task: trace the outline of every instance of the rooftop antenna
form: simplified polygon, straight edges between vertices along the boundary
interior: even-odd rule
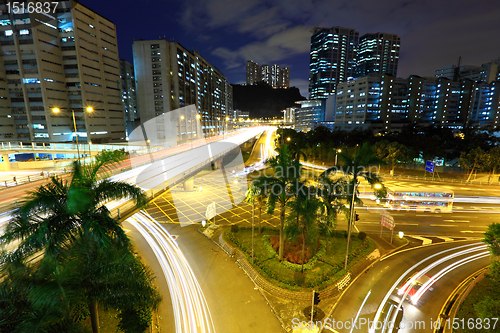
[[[454,82],[458,82],[460,78],[460,72],[461,60],[461,56],[459,56],[458,63],[457,67],[454,70],[454,75],[453,80]]]

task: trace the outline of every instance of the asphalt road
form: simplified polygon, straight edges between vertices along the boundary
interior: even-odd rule
[[[386,296],[399,303],[401,299],[393,288],[397,280],[401,278],[401,282],[397,283],[396,287],[402,285],[408,276],[415,274],[430,264],[449,255],[472,247],[475,242],[469,241],[460,241],[416,248],[401,252],[391,256],[377,263],[369,270],[355,281],[344,294],[330,317],[330,321],[335,320],[335,329],[339,332],[368,332],[367,325],[359,326],[362,322],[374,321],[378,309]],[[432,332],[431,321],[435,321],[438,316],[443,305],[452,291],[466,278],[479,269],[489,265],[489,256],[471,262],[454,269],[435,282],[432,291],[427,291],[416,306],[403,300],[403,320],[407,327],[398,331],[402,333]],[[432,268],[427,274],[433,277],[437,277],[440,270],[471,255],[467,254],[446,261]],[[359,324],[355,329],[341,327],[347,322],[353,320]],[[447,250],[452,250],[445,253],[434,255]],[[466,246],[458,250],[458,246]],[[405,275],[408,269],[412,269]]]

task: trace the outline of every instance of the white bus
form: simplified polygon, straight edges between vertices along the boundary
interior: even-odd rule
[[[392,210],[403,211],[415,211],[441,213],[452,213],[454,195],[453,191],[449,189],[428,188],[416,187],[389,187],[387,193],[387,199],[384,205]]]

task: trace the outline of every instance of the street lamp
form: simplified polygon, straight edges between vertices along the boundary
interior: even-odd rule
[[[344,269],[347,270],[348,258],[351,229],[352,223],[354,219],[354,199],[357,187],[358,187],[359,183],[357,181],[354,186],[351,200],[350,213],[348,224],[348,225],[347,246],[345,260],[345,264]],[[381,189],[382,185],[378,183],[372,185],[377,189]]]
[[[337,156],[339,152],[340,154],[342,150],[341,149],[337,149],[336,151],[335,160],[335,165],[337,165]]]
[[[74,109],[71,109],[73,122],[75,135],[76,139],[77,148],[78,160],[80,160],[79,144],[78,139],[78,134],[76,124]],[[56,107],[51,110],[55,113],[59,113],[61,110],[61,109]],[[91,112],[93,112],[93,108],[89,106],[89,107],[86,108],[86,111],[90,113]]]

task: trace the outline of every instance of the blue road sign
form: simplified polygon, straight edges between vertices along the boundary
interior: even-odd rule
[[[426,161],[425,171],[432,173],[434,173],[435,169],[435,162],[431,161]]]

